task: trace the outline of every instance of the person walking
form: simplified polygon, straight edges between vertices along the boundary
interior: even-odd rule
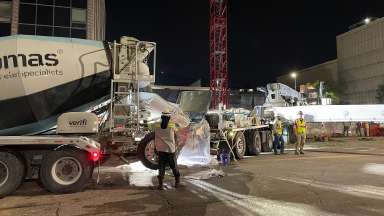
[[[350,136],[349,135],[349,123],[347,122],[343,122],[343,135],[346,137]]]
[[[276,155],[280,154],[284,154],[284,148],[283,131],[283,124],[279,115],[277,115],[276,121],[275,121],[273,133],[274,133],[274,139],[273,146],[274,154]],[[278,146],[280,146],[280,152],[279,154],[277,150]]]
[[[356,136],[361,137],[362,136],[361,132],[361,128],[362,128],[361,122],[357,122],[356,125],[356,131],[355,129]]]
[[[172,170],[173,174],[175,178],[175,188],[178,188],[180,185],[180,173],[177,165],[176,154],[175,155],[176,149],[176,143],[175,139],[176,125],[171,121],[171,113],[167,112],[163,112],[161,116],[161,122],[155,124],[155,147],[159,157],[159,164],[158,183],[159,181],[158,190],[164,190],[163,181],[167,164]]]
[[[303,112],[301,111],[299,111],[299,118],[295,120],[295,128],[297,140],[296,144],[295,153],[296,155],[303,154],[304,154],[303,148],[305,144],[306,138],[306,123],[303,117]]]

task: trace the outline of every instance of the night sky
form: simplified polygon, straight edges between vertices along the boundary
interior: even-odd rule
[[[276,76],[287,73],[294,69],[300,69],[327,61],[336,58],[336,35],[348,31],[349,26],[360,21],[366,17],[384,17],[384,0],[373,1],[365,0],[343,0],[268,1],[266,5],[263,1],[239,0],[229,0],[228,14],[229,79],[231,88],[254,88],[276,80]],[[123,35],[133,36],[142,40],[153,41],[157,43],[157,83],[167,85],[186,85],[201,78],[203,85],[208,86],[209,74],[209,7],[208,0],[164,0],[128,1],[107,0],[107,40],[112,41]]]

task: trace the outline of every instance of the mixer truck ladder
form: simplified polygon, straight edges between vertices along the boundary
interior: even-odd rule
[[[145,117],[145,111],[141,110],[140,105],[140,89],[144,88],[155,81],[155,68],[156,44],[152,42],[140,41],[134,38],[128,37],[122,37],[119,44],[115,42],[112,45],[112,66],[113,78],[111,82],[110,124],[109,126],[113,143],[133,143],[138,136],[139,138],[142,131],[140,124],[140,120]],[[136,151],[136,145],[124,145],[127,151]],[[148,64],[153,63],[153,68],[151,73]]]

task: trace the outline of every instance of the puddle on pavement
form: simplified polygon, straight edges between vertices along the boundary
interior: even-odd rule
[[[111,184],[115,185],[122,184],[127,184],[134,186],[143,187],[154,186],[153,179],[157,175],[158,171],[149,169],[144,166],[140,161],[139,161],[128,164],[126,164],[115,166],[101,166],[100,169],[95,168],[95,175],[96,177],[99,171],[100,176],[100,180],[99,184],[103,185],[104,184]]]
[[[157,185],[157,180],[158,170],[152,170],[147,168],[139,161],[128,164],[116,165],[102,166],[98,169],[99,168],[95,168],[94,175],[96,179],[99,174],[99,185],[127,185],[139,187],[151,187]],[[220,169],[213,168],[216,163],[212,164],[203,166],[197,165],[191,167],[191,166],[180,165],[179,168],[182,174],[182,178],[189,179],[198,179],[200,180],[213,178],[218,177],[222,177],[226,174]],[[167,173],[171,171],[168,169]],[[170,174],[166,176],[173,176]]]

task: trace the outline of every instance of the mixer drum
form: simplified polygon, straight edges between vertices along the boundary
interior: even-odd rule
[[[11,135],[34,134],[48,129],[56,124],[57,116],[63,112],[74,111],[82,111],[88,109],[91,105],[96,104],[105,96],[109,94],[110,86],[110,69],[106,51],[103,42],[79,39],[38,36],[17,35],[0,38],[0,135]]]

